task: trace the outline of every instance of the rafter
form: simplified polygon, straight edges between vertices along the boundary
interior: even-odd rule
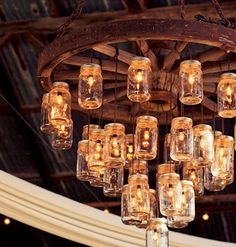
[[[203,67],[203,72],[204,74],[208,74],[212,73],[228,71],[229,69],[231,70],[235,70],[236,68],[236,60],[232,60],[229,62],[230,61],[209,62],[204,64]]]
[[[205,96],[204,97],[202,102],[203,106],[204,106],[210,110],[214,112],[215,111],[216,113],[217,109],[217,104],[216,103]]]

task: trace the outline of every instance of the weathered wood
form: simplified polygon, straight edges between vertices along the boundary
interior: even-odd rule
[[[217,88],[216,84],[211,84],[207,85],[203,85],[203,88],[204,92],[215,94],[217,89]]]
[[[76,81],[76,83],[77,83],[80,71],[79,69],[77,70],[67,70],[63,71],[63,70],[58,71],[54,71],[53,76],[52,75],[53,80],[69,80]],[[113,72],[106,71],[102,71],[103,80],[115,80],[115,73]],[[117,74],[117,80],[119,81],[123,81],[127,80],[127,75]]]
[[[0,49],[5,45],[13,38],[13,34],[9,33],[7,33],[1,37],[0,38]]]
[[[179,6],[168,6],[148,9],[144,12],[133,14],[127,13],[127,10],[108,12],[95,13],[85,14],[81,15],[79,19],[74,21],[74,23],[70,26],[70,30],[78,27],[79,26],[83,27],[94,23],[103,22],[113,21],[117,19],[123,20],[138,19],[152,18],[175,19],[180,19]],[[58,29],[65,21],[67,17],[54,18],[46,17],[47,18],[42,18],[26,20],[22,20],[3,22],[0,23],[0,34],[8,33],[9,32],[17,34],[18,33],[28,32],[44,34],[55,33]],[[209,18],[218,18],[218,14],[213,8],[211,3],[206,3],[202,4],[189,4],[185,6],[186,19],[194,19],[196,14],[200,14]],[[236,5],[236,1],[231,1],[227,2],[222,2],[221,7],[225,17],[228,18],[235,18]]]
[[[214,48],[211,48],[197,55],[196,58],[198,60],[202,63],[208,61],[217,61],[226,54],[226,51],[223,50],[218,48],[212,47]]]
[[[116,54],[116,48],[110,45],[100,44],[102,45],[99,45],[93,46],[93,50],[94,50],[103,54],[107,55],[111,57],[114,57]],[[119,49],[118,50],[118,60],[127,64],[130,64],[131,60],[137,54],[133,54],[129,52]]]
[[[220,79],[220,74],[218,73],[214,73],[216,74],[207,74],[203,75],[204,86],[205,85],[207,84],[218,83]]]
[[[144,56],[148,57],[149,58],[151,62],[151,66],[153,71],[157,71],[159,70],[158,67],[158,60],[156,56],[153,52],[149,47],[147,43],[147,41],[143,40],[137,40],[136,42]]]
[[[117,89],[116,97],[115,98],[115,94],[116,93],[112,92],[104,96],[103,103],[104,104],[106,104],[115,100],[116,99],[118,99],[126,95],[127,94],[127,90],[125,89]]]
[[[71,57],[63,61],[65,62],[62,63],[73,65],[80,66],[86,63],[90,63],[91,61],[92,60],[88,57],[86,57],[76,56],[78,55]],[[100,64],[102,68],[102,70],[110,71],[111,72],[115,72],[116,68],[115,67],[115,62],[107,60],[103,60],[99,61],[98,59],[93,58],[92,62],[98,64]],[[121,74],[127,74],[128,68],[129,67],[125,64],[120,62],[118,62],[117,72]]]
[[[25,36],[27,40],[31,43],[32,43],[32,45],[40,49],[43,49],[45,46],[42,41],[33,34],[29,32],[28,32],[24,34],[24,38]]]
[[[205,96],[204,97],[202,103],[202,105],[209,109],[210,110],[214,112],[215,111],[216,113],[217,109],[217,104],[216,103]]]
[[[122,82],[122,81],[120,82],[116,82],[118,83],[112,82],[104,83],[104,84],[103,88],[106,89],[114,89],[115,87],[118,88],[126,88],[127,86],[127,81]]]
[[[123,21],[109,22],[105,24],[98,24],[87,28],[75,30],[77,32],[70,32],[52,43],[44,49],[40,56],[39,63],[39,70],[38,68],[41,83],[43,84],[44,88],[48,90],[51,86],[51,73],[58,64],[62,62],[81,51],[92,46],[105,43],[110,43],[119,41],[136,40],[142,37],[143,39],[172,40],[179,40],[179,41],[200,43],[217,47],[220,47],[227,50],[236,51],[236,32],[233,30],[222,26],[206,23],[200,23],[195,21],[181,20],[170,20],[148,19],[143,19],[141,20],[135,20]],[[209,36],[209,30],[211,31]]]
[[[177,59],[179,59],[181,53],[185,48],[188,44],[188,42],[178,42],[175,47],[175,49],[170,52],[165,58],[163,64],[163,69],[166,70],[170,70],[173,65]]]
[[[203,73],[206,74],[220,72],[228,71],[229,67],[229,62],[227,61],[219,61],[217,62],[209,62],[204,64],[203,67]],[[230,63],[230,70],[235,70],[236,68],[236,60],[231,60]]]

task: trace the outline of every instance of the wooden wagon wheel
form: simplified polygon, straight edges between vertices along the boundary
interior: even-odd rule
[[[216,91],[216,84],[219,80],[220,73],[228,69],[228,62],[225,58],[226,52],[236,52],[236,31],[219,25],[206,23],[201,23],[191,20],[170,20],[150,19],[132,20],[125,21],[115,21],[104,24],[97,24],[89,26],[83,29],[74,30],[57,39],[44,49],[40,56],[38,70],[41,84],[46,91],[50,89],[53,80],[66,80],[73,81],[78,80],[79,73],[79,69],[73,70],[57,70],[63,65],[81,66],[82,64],[90,62],[90,57],[79,54],[90,49],[110,57],[114,57],[116,53],[116,48],[111,44],[130,41],[130,42],[136,42],[141,52],[151,60],[154,74],[152,98],[150,103],[142,104],[141,109],[160,112],[175,109],[175,114],[178,114],[178,109],[175,108],[178,90],[178,68],[181,61],[180,56],[189,43],[196,43],[210,46],[210,48],[194,57],[200,61],[203,65],[204,83],[204,92],[214,94]],[[127,70],[131,60],[136,54],[119,49],[118,62],[118,69],[117,98],[124,98],[126,91]],[[114,87],[115,64],[113,59],[93,59],[93,63],[101,63],[103,72],[103,78],[109,82],[104,84],[104,91]],[[150,49],[149,44],[158,41],[175,41],[173,48],[162,61],[158,60],[158,56]],[[123,101],[119,102],[119,109],[118,120],[125,122],[129,122],[131,118],[130,114],[131,106],[125,98]],[[111,105],[115,98],[114,93],[105,93],[104,100],[104,119],[113,119],[113,117]],[[204,96],[203,105],[212,111],[216,109],[214,101]],[[83,111],[77,104],[77,88],[72,87],[73,109]],[[236,68],[236,60],[232,60],[230,65],[232,70]],[[140,108],[136,105],[133,110],[136,114]],[[97,110],[94,115],[98,114]],[[171,84],[173,87],[171,91]]]

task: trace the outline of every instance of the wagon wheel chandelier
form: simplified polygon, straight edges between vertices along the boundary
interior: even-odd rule
[[[203,124],[203,106],[212,111],[215,119],[215,113],[224,118],[234,118],[236,114],[236,74],[229,72],[236,69],[236,61],[229,61],[230,54],[236,52],[236,27],[225,18],[217,1],[212,1],[222,20],[210,20],[198,15],[195,20],[184,20],[184,0],[180,2],[182,19],[177,20],[156,18],[120,20],[97,24],[93,24],[83,28],[73,25],[73,20],[79,17],[84,3],[81,1],[68,20],[60,29],[56,39],[43,50],[39,59],[38,70],[41,86],[50,93],[43,96],[41,130],[51,136],[52,146],[57,149],[67,149],[71,147],[73,139],[73,122],[71,118],[71,109],[91,114],[95,117],[115,121],[104,126],[89,124],[83,127],[83,139],[78,145],[77,178],[83,181],[89,181],[92,186],[103,187],[104,194],[111,197],[121,196],[121,216],[123,223],[147,229],[147,247],[153,242],[157,246],[168,246],[168,230],[166,226],[177,228],[185,227],[195,218],[195,196],[203,195],[204,187],[211,191],[223,190],[225,186],[233,182],[234,162],[234,142],[232,137],[226,135],[207,124]],[[157,191],[149,189],[147,161],[158,157],[158,124],[167,124],[168,113],[172,119],[170,133],[166,134],[164,148],[164,164],[157,164]],[[157,43],[171,44],[172,49],[166,56],[158,55],[148,46]],[[192,54],[191,43],[209,47],[199,54]],[[128,185],[123,185],[124,167],[129,169]],[[125,127],[123,123],[133,123],[133,133],[125,133]],[[179,162],[183,163],[182,181],[176,170],[176,166]],[[193,120],[186,116],[192,114],[196,120],[201,120],[201,124],[193,126]],[[193,111],[198,110],[201,104],[201,115],[194,116]],[[136,53],[119,48],[130,46]],[[213,99],[217,94],[217,103],[208,97],[209,94]],[[167,218],[158,218],[159,212]],[[219,82],[218,87],[214,86]],[[188,106],[183,110],[184,105]]]

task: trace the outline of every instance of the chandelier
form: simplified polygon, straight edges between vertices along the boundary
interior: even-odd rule
[[[99,119],[106,118],[114,121],[103,126],[89,123],[83,127],[82,139],[78,144],[76,176],[80,181],[88,181],[91,186],[103,188],[104,195],[110,197],[121,197],[121,219],[124,224],[146,229],[147,246],[168,246],[168,228],[182,228],[195,219],[195,198],[204,194],[204,188],[210,191],[220,191],[233,182],[234,172],[234,139],[214,129],[216,128],[204,123],[202,118],[201,124],[194,125],[194,117],[184,116],[184,106],[193,107],[204,102],[204,68],[201,63],[205,58],[193,59],[190,51],[190,59],[183,59],[176,68],[172,65],[187,45],[187,41],[222,48],[221,54],[235,52],[236,33],[224,19],[226,27],[201,17],[202,22],[186,20],[169,20],[147,19],[109,22],[105,24],[96,24],[71,32],[68,27],[75,17],[75,13],[81,12],[82,7],[81,3],[53,42],[44,49],[40,57],[38,70],[42,87],[49,92],[43,95],[41,110],[41,131],[51,136],[51,144],[54,149],[64,150],[72,147],[73,137],[73,121],[71,117],[71,109],[89,113],[89,120],[91,112]],[[234,118],[236,114],[236,74],[230,72],[221,74],[217,89],[217,105],[218,115],[222,118]],[[164,164],[157,163],[156,190],[150,189],[148,178],[148,161],[155,159],[159,160],[159,126],[161,113],[166,113],[166,126],[168,122],[168,114],[172,118],[170,132],[165,134],[164,153]],[[161,70],[155,54],[148,48],[147,39],[176,41],[175,50],[165,57]],[[119,49],[115,43],[136,40],[143,55],[138,55]],[[123,114],[118,109],[118,98],[127,95],[130,111]],[[65,70],[63,65],[73,65],[80,66],[74,77]],[[109,56],[113,59],[103,61],[93,56],[95,51]],[[74,86],[64,82],[72,77],[78,81],[77,93]],[[89,49],[93,51],[88,58],[76,55]],[[129,170],[128,184],[124,184],[124,168]],[[133,126],[133,133],[126,133],[125,123]],[[106,103],[111,101],[116,102],[108,109]],[[114,93],[108,95],[107,89],[114,89]],[[104,82],[108,80],[115,80],[111,85]],[[120,84],[127,90],[119,90]],[[179,115],[178,98],[181,105]],[[213,30],[210,36],[206,30]],[[223,33],[227,39],[218,36]],[[181,165],[183,174],[179,174]],[[209,51],[207,56],[213,56]],[[60,81],[52,79],[57,77]],[[121,82],[125,78],[127,82]]]

